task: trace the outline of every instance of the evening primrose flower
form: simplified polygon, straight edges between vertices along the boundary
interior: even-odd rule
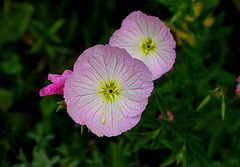
[[[74,69],[70,76],[66,79],[64,90],[64,96],[68,113],[75,122],[86,126],[94,133],[98,136],[106,136],[110,137],[119,135],[135,126],[139,122],[142,113],[145,109],[148,102],[148,97],[150,96],[153,89],[153,83],[151,73],[148,67],[140,60],[132,58],[126,51],[126,50],[115,47],[101,45],[97,45],[86,50],[78,59],[74,65]]]
[[[169,28],[157,17],[149,16],[145,14],[140,11],[135,11],[126,17],[123,21],[120,29],[114,32],[114,33],[110,39],[109,45],[113,46],[118,47],[126,49],[129,54],[133,57],[138,59],[144,62],[149,68],[152,73],[153,80],[157,79],[167,72],[172,68],[175,61],[176,54],[174,49],[176,45],[176,43],[171,33]]]
[[[50,74],[48,76],[48,80],[51,80],[52,82],[53,83],[41,89],[39,93],[41,97],[44,96],[56,94],[63,94],[63,90],[64,84],[67,78],[71,73],[73,71],[69,70],[65,70],[62,75]]]

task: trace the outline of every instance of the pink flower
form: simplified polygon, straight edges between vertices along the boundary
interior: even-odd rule
[[[237,79],[238,84],[236,88],[236,92],[237,96],[240,96],[240,75]]]
[[[123,49],[115,47],[99,45],[93,47],[86,50],[78,59],[74,65],[74,69],[70,76],[67,78],[64,89],[64,96],[68,113],[75,122],[86,126],[94,133],[98,136],[106,136],[110,137],[119,135],[135,126],[139,122],[142,113],[145,109],[148,102],[148,97],[150,96],[153,89],[153,83],[150,70],[142,61],[133,58]]]
[[[174,115],[168,110],[167,109],[167,113],[168,119],[169,121],[173,121],[174,117]],[[161,114],[157,117],[160,119],[163,119],[163,116]]]
[[[172,68],[175,61],[176,54],[174,49],[176,45],[176,43],[171,33],[169,28],[157,17],[149,16],[145,14],[140,11],[135,11],[126,17],[123,21],[120,29],[114,32],[114,33],[110,39],[109,45],[113,46],[118,47],[126,49],[129,54],[133,57],[143,61],[150,69],[151,73],[152,71],[153,80],[157,79],[167,72]]]
[[[51,80],[53,83],[41,89],[40,92],[39,91],[41,97],[44,96],[56,94],[63,94],[63,90],[64,84],[67,78],[72,72],[71,70],[65,70],[63,74],[61,75],[49,74],[48,76],[48,80]]]

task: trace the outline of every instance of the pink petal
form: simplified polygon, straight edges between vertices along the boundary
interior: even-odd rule
[[[148,100],[147,100],[149,96],[150,96],[153,89],[153,84],[151,76],[151,72],[150,72],[148,67],[141,61],[137,59],[134,59],[135,65],[131,75],[126,79],[121,82],[122,88],[123,89],[122,94],[122,100],[120,100],[117,103],[123,107],[123,111],[126,115],[131,116],[135,116],[142,113],[146,107]]]
[[[153,80],[154,80],[160,77],[167,72],[172,69],[173,65],[175,61],[175,50],[167,51],[162,51],[164,50],[157,49],[155,54],[151,57],[147,57],[146,60],[146,64],[151,67],[151,71],[153,76]],[[168,56],[171,55],[171,57]]]
[[[140,115],[133,117],[128,117],[124,115],[123,114],[120,110],[116,103],[109,103],[107,104],[96,104],[92,109],[87,112],[83,112],[82,116],[84,121],[89,129],[99,137],[104,136],[110,137],[119,135],[135,126],[139,121],[141,117],[141,115]],[[102,114],[102,111],[106,110],[105,114]],[[102,116],[104,116],[104,122],[102,122]]]
[[[240,82],[240,75],[237,79],[238,82]]]
[[[62,76],[63,75],[51,74],[49,72],[48,76],[48,80],[52,81],[53,82],[59,82]]]
[[[236,88],[236,93],[239,97],[240,95],[240,83],[239,83]]]

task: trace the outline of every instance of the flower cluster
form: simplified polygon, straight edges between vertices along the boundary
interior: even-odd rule
[[[86,50],[80,55],[74,66],[73,71],[67,70],[61,75],[57,75],[49,74],[49,78],[53,83],[40,90],[40,96],[56,94],[63,94],[68,113],[75,122],[81,125],[85,125],[95,134],[99,136],[106,136],[110,137],[119,135],[135,126],[139,122],[142,113],[145,109],[148,103],[148,99],[153,89],[153,80],[157,79],[172,68],[175,61],[175,47],[176,43],[168,27],[156,17],[148,16],[140,11],[132,12],[132,13],[123,20],[121,28],[114,33],[110,40],[109,45],[97,45]]]

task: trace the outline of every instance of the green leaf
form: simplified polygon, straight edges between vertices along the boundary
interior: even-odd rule
[[[19,163],[21,164],[15,164],[11,167],[28,167],[28,164],[24,163]]]
[[[169,141],[164,139],[160,141],[162,142],[160,143],[162,143],[168,148],[172,150],[174,150],[174,145]]]
[[[23,69],[22,64],[21,64],[19,55],[15,53],[10,52],[6,52],[2,55],[3,57],[3,59],[0,64],[0,67],[2,71],[3,72],[8,75],[13,75],[21,73],[22,69]]]
[[[179,139],[181,140],[183,136],[183,132],[175,125],[172,123],[171,122],[160,119],[156,120],[162,125],[173,134]]]
[[[39,150],[37,147],[34,147],[32,155],[32,166],[37,167],[44,166],[48,164],[49,160],[48,156],[44,150],[40,148]]]
[[[80,160],[78,159],[73,159],[75,160],[71,160],[69,164],[66,166],[71,167],[78,167],[79,166]]]
[[[240,115],[239,108],[231,108],[231,115],[229,112],[229,117],[230,125],[228,124],[230,126],[227,126],[228,132],[229,133],[234,133],[232,132],[236,131],[240,129]]]
[[[56,34],[64,24],[65,23],[64,19],[60,19],[58,20],[50,27],[49,32],[53,33],[51,34]]]
[[[4,44],[5,43],[14,41],[20,38],[21,36],[25,31],[28,25],[33,13],[34,9],[32,5],[25,3],[15,3],[15,5],[10,7],[8,11],[4,13],[3,11],[0,11],[0,26],[0,36],[1,36],[0,41],[0,45]]]
[[[221,109],[222,121],[223,119],[224,121],[226,108],[225,103],[224,96],[222,96],[223,98],[222,97]]]
[[[159,97],[156,97],[156,101],[155,101],[157,105],[157,106],[161,113],[164,119],[167,120],[168,117],[167,114],[166,110],[160,101]]]
[[[58,105],[56,112],[58,112],[60,110],[66,109],[66,104],[64,100],[63,100],[59,102],[57,102],[57,106]]]
[[[148,143],[152,140],[152,133],[151,131],[149,135],[142,136],[144,137],[139,137],[137,141],[135,146],[137,147],[135,148],[141,149],[142,148],[146,148],[147,145],[150,149],[150,147]]]
[[[207,153],[209,157],[211,157],[215,154],[213,153],[216,153],[221,143],[224,139],[223,128],[223,126],[222,126],[218,124],[217,124],[214,132],[211,137],[209,141],[208,149]]]
[[[208,9],[216,7],[216,6],[219,2],[219,0],[209,0],[211,1],[207,0],[201,0],[203,3],[205,11],[207,9]]]
[[[45,44],[45,49],[47,53],[50,58],[56,58],[56,52],[55,48],[51,45],[49,44]]]
[[[225,16],[225,12],[221,12],[216,18],[214,22],[214,25],[219,25],[223,23]]]
[[[44,43],[44,38],[38,38],[38,39],[30,50],[26,51],[27,54],[34,54],[41,50]]]
[[[173,155],[171,156],[159,165],[159,167],[165,167],[169,165],[170,165],[175,162],[175,156]]]
[[[28,161],[27,158],[22,148],[21,147],[18,155],[17,158],[22,162],[26,163],[27,165]]]
[[[218,71],[214,77],[216,79],[217,83],[222,85],[225,84],[233,84],[231,83],[236,82],[236,75],[233,74],[229,72],[222,69]]]
[[[118,147],[120,146],[112,142],[108,145],[107,152],[107,161],[109,165],[109,166],[114,167],[127,167],[128,165],[126,158],[127,157],[124,157],[123,153],[122,148]]]
[[[203,148],[202,144],[200,144],[200,143],[193,140],[191,140],[188,142],[189,154],[190,156],[191,154],[191,157],[195,159],[199,164],[199,166],[208,167],[210,166],[210,160],[205,151]]]
[[[42,113],[44,117],[48,117],[53,114],[57,107],[57,105],[54,97],[52,96],[44,96],[46,97],[41,98],[40,102],[40,106],[42,110]]]
[[[92,166],[105,167],[103,160],[103,154],[99,151],[98,147],[94,147],[93,151],[93,155],[91,159],[87,159],[84,161],[88,164],[90,165],[88,166]],[[111,160],[111,155],[109,155],[108,158],[108,160]]]
[[[233,27],[231,26],[226,26],[224,27],[219,27],[216,29],[214,29],[211,35],[212,40],[213,39],[217,39],[225,37],[231,33],[233,29]]]
[[[0,86],[0,109],[4,112],[6,112],[13,104],[14,99],[14,95],[13,92],[10,91],[4,88],[1,88]]]
[[[81,125],[81,134],[82,136],[84,131],[85,125]]]
[[[211,97],[211,95],[207,95],[209,96],[206,96],[202,102],[201,102],[196,111],[197,111],[197,112],[201,109],[210,101]]]
[[[179,152],[177,153],[176,158],[176,164],[179,165],[181,161],[183,167],[185,167],[187,164],[187,153],[186,149],[187,149],[185,144],[184,142],[183,146]]]
[[[168,7],[170,11],[175,13],[179,11],[184,12],[186,12],[189,7],[189,5],[190,5],[192,1],[190,0],[181,1],[177,0],[158,0],[158,2],[163,4],[167,6],[168,6]]]

